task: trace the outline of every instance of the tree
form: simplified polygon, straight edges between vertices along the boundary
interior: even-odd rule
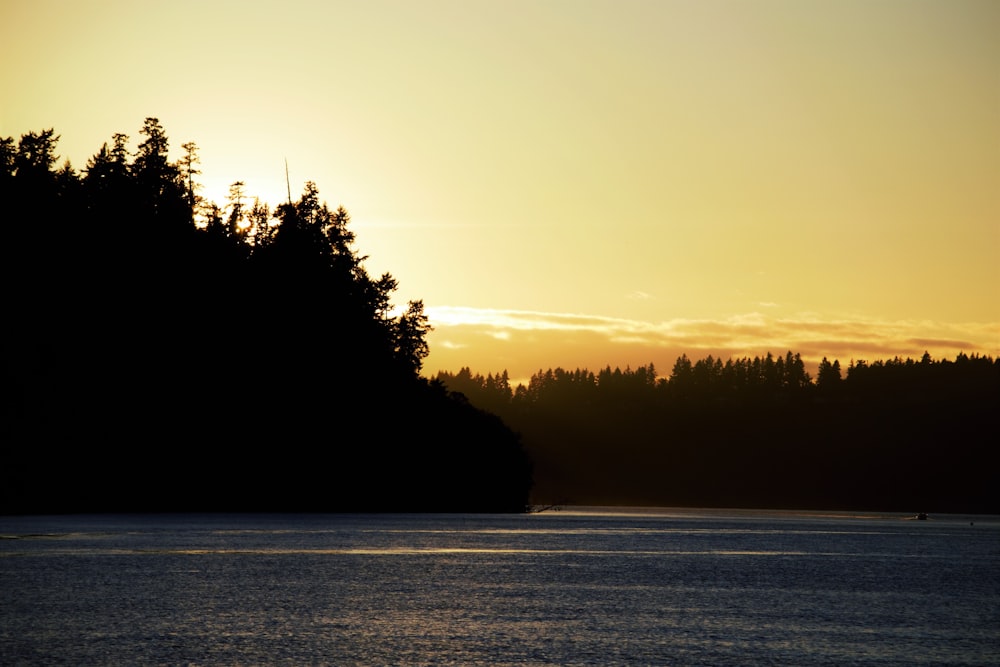
[[[267,245],[273,240],[275,232],[275,228],[271,223],[272,217],[270,207],[255,197],[254,203],[247,215],[247,220],[249,224],[247,237],[256,249]]]
[[[228,194],[230,212],[227,221],[227,234],[233,237],[241,237],[246,236],[248,225],[244,224],[245,216],[243,202],[246,196],[244,191],[245,183],[242,181],[236,181],[229,186],[229,196]]]
[[[842,380],[839,360],[835,360],[832,363],[824,356],[818,367],[817,385],[819,389],[829,390],[838,386]]]
[[[694,370],[693,365],[686,354],[682,354],[675,362],[668,380],[668,385],[672,394],[676,397],[688,395],[694,383]]]
[[[327,239],[334,254],[340,256],[355,256],[351,247],[355,240],[355,235],[348,227],[350,216],[343,206],[339,206],[333,214],[329,215],[324,203],[323,208],[323,232]]]
[[[386,272],[376,281],[366,281],[365,288],[365,298],[367,307],[370,308],[376,318],[380,321],[385,321],[390,319],[389,314],[392,308],[392,304],[390,298],[392,293],[397,289],[398,281],[390,274]]]
[[[150,117],[146,118],[139,134],[146,138],[139,144],[132,166],[132,173],[139,191],[139,202],[142,207],[142,215],[170,223],[175,222],[187,224],[191,222],[189,199],[185,193],[185,185],[181,178],[179,168],[168,161],[168,153],[169,141],[157,118]]]
[[[38,133],[32,132],[22,135],[17,153],[14,158],[14,171],[21,178],[35,177],[44,178],[50,173],[58,157],[55,153],[55,147],[59,139],[52,128]]]
[[[793,355],[791,351],[788,351],[785,356],[784,367],[785,378],[784,383],[787,388],[794,390],[802,390],[810,386],[811,382],[811,378],[805,370],[805,365],[799,353]]]
[[[177,163],[180,178],[185,185],[185,191],[193,222],[195,213],[201,198],[197,195],[197,191],[203,186],[195,181],[195,177],[202,172],[196,167],[200,162],[197,145],[193,142],[186,142],[180,147],[184,150],[184,154]]]
[[[422,300],[409,301],[407,311],[398,317],[395,327],[395,334],[394,347],[396,358],[402,363],[404,368],[415,374],[419,373],[424,359],[430,351],[426,338],[427,333],[433,330],[425,314]]]
[[[15,170],[15,162],[17,155],[17,148],[15,147],[13,137],[8,137],[4,138],[0,137],[0,182],[6,182],[13,178]]]
[[[310,266],[333,266],[333,253],[326,232],[330,222],[331,216],[326,204],[320,202],[318,188],[314,182],[309,181],[305,184],[303,193],[297,202],[279,205],[276,212],[276,216],[280,222],[274,240],[275,251],[287,257],[297,256],[299,260],[307,260]]]
[[[139,144],[133,164],[133,170],[139,182],[148,187],[148,194],[155,196],[163,194],[162,189],[167,179],[174,175],[168,161],[168,151],[169,143],[166,135],[157,118],[146,118],[139,134],[146,138]]]
[[[121,133],[114,133],[110,150],[106,142],[96,154],[90,158],[84,171],[84,186],[91,210],[105,216],[119,217],[126,213],[123,209],[131,208],[134,200],[132,182],[127,150],[128,136]]]

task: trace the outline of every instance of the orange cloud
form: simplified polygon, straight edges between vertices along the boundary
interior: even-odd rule
[[[608,365],[626,367],[654,363],[660,374],[667,375],[677,357],[684,353],[694,360],[710,355],[724,358],[797,352],[813,367],[825,356],[845,364],[858,359],[920,358],[926,350],[936,359],[953,357],[959,353],[1000,356],[1000,323],[944,323],[924,321],[883,321],[871,319],[823,319],[817,316],[775,317],[756,312],[734,315],[720,319],[675,319],[653,322],[580,314],[438,306],[426,308],[435,330],[428,336],[432,351],[424,368],[432,374],[439,370],[455,371],[465,365],[482,374],[507,369],[512,377],[526,379],[537,370],[552,367],[599,369]]]

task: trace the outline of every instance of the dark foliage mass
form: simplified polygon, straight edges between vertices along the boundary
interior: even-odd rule
[[[996,421],[1000,404],[1000,359],[960,354],[953,360],[935,361],[926,353],[921,360],[853,361],[843,373],[839,361],[822,360],[815,381],[806,373],[801,357],[790,352],[783,357],[721,360],[710,357],[694,362],[682,355],[667,377],[658,377],[653,366],[599,371],[551,369],[537,372],[526,386],[511,387],[507,374],[439,373],[438,379],[477,405],[501,415],[521,436],[535,463],[535,501],[540,504],[556,503],[867,510],[879,511],[1000,513],[1000,452]]]
[[[1000,359],[960,355],[953,360],[852,361],[846,369],[824,358],[813,380],[798,354],[747,359],[678,359],[667,378],[653,368],[539,371],[526,386],[512,388],[506,373],[474,376],[469,368],[428,381],[420,376],[430,327],[419,300],[398,311],[391,302],[395,278],[369,276],[354,249],[347,210],[327,208],[314,184],[273,211],[234,182],[224,208],[199,198],[197,146],[185,143],[180,161],[167,160],[168,139],[156,118],[148,118],[135,154],[126,135],[114,134],[79,173],[56,157],[57,136],[50,130],[0,140],[2,324],[0,364],[0,512],[169,511],[523,511],[529,500],[534,463],[534,503],[626,504],[1000,513],[1000,470],[995,417],[1000,403]]]
[[[530,465],[517,436],[499,420],[419,376],[429,327],[419,300],[397,313],[389,299],[397,284],[392,276],[369,277],[354,249],[347,211],[328,209],[311,182],[300,197],[275,209],[245,196],[243,183],[234,182],[225,208],[204,202],[197,194],[197,146],[184,143],[184,157],[174,164],[167,159],[168,139],[156,118],[147,118],[135,154],[128,152],[128,136],[117,134],[78,173],[67,163],[57,168],[56,135],[50,130],[0,140],[0,201],[3,205],[2,276],[2,448],[0,512],[156,511],[310,511],[375,510],[522,511],[531,485]]]

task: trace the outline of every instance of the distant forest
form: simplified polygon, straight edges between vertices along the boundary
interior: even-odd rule
[[[483,376],[464,367],[457,373],[439,373],[436,378],[474,405],[497,414],[521,435],[535,466],[534,501],[540,505],[568,503],[919,512],[1000,513],[1000,359],[960,354],[952,361],[930,358],[850,362],[846,369],[824,357],[813,380],[799,354],[723,360],[709,356],[694,362],[682,355],[665,378],[651,364],[634,369],[572,370],[539,370],[526,385],[512,387],[506,372]]]
[[[177,163],[168,160],[168,137],[156,117],[145,119],[136,153],[129,152],[129,136],[117,133],[77,172],[67,161],[59,166],[53,129],[0,140],[0,201],[3,205],[2,276],[2,356],[0,360],[0,512],[199,511],[523,511],[529,501],[532,468],[518,437],[495,416],[454,398],[439,384],[420,377],[430,327],[419,300],[395,310],[390,298],[397,285],[392,275],[369,276],[354,248],[346,209],[329,210],[312,182],[299,197],[274,208],[246,196],[243,182],[234,182],[225,207],[201,200],[197,145],[187,142]]]

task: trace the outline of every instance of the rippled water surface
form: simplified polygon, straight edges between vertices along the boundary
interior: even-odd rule
[[[892,516],[665,510],[642,512],[561,511],[519,516],[429,515],[331,515],[0,517],[0,664],[636,665],[1000,665],[1000,520],[996,517],[934,517],[924,522]]]

